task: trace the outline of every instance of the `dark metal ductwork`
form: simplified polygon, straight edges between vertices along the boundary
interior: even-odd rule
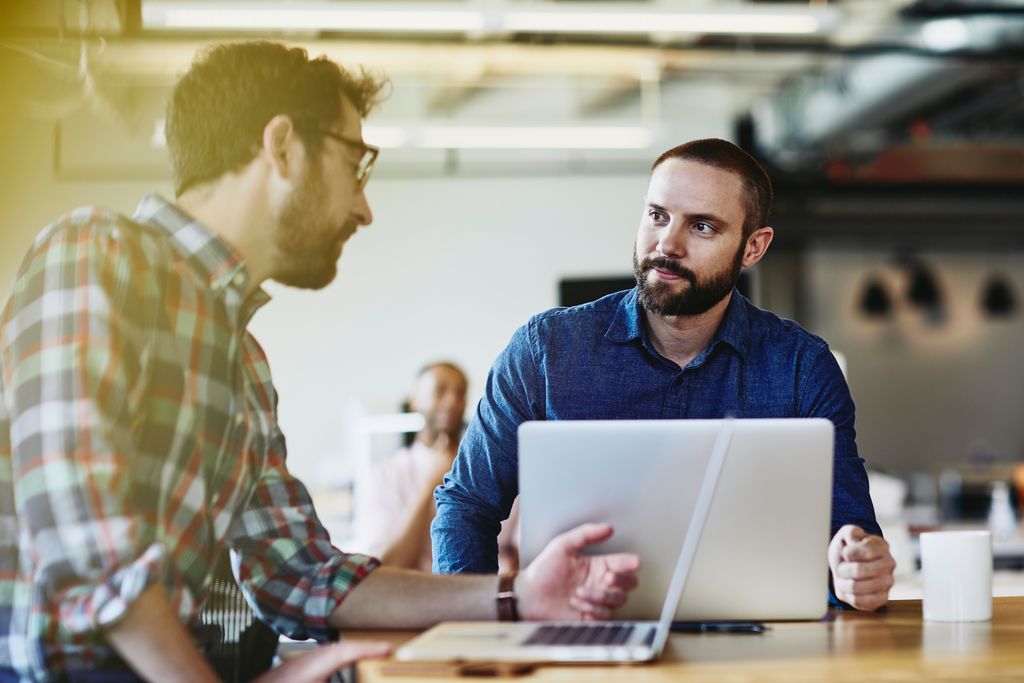
[[[1024,172],[1024,2],[955,2],[947,0],[922,0],[903,9],[899,25],[874,38],[868,46],[861,45],[826,70],[793,79],[779,94],[757,104],[751,112],[753,147],[758,154],[782,173],[822,176],[839,181],[963,181],[1020,182]]]

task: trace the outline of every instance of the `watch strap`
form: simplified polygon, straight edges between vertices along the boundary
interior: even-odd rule
[[[496,596],[497,620],[506,622],[519,620],[517,605],[517,599],[514,587],[516,572],[499,575],[498,588]]]

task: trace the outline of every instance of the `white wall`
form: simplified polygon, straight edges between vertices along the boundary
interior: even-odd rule
[[[558,278],[566,276],[624,274],[630,273],[632,246],[647,180],[644,169],[631,177],[373,181],[368,190],[376,221],[349,241],[341,260],[337,280],[323,291],[314,293],[273,286],[274,301],[254,319],[253,329],[268,351],[281,398],[281,422],[288,435],[294,468],[301,473],[322,473],[324,464],[342,457],[339,446],[345,443],[344,415],[349,398],[358,398],[374,410],[395,410],[418,367],[433,359],[452,358],[471,374],[472,405],[482,390],[488,368],[515,329],[531,315],[556,304]]]

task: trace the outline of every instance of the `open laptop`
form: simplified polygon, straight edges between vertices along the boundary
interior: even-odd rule
[[[443,622],[401,647],[395,655],[398,660],[522,661],[535,662],[639,662],[657,659],[664,649],[678,602],[687,582],[687,578],[730,446],[735,420],[721,422],[703,473],[684,538],[681,538],[670,581],[663,595],[659,621],[568,622]]]
[[[828,589],[827,550],[830,529],[834,428],[827,419],[737,419],[730,450],[682,596],[677,605],[677,621],[766,621],[819,619],[827,612]],[[587,552],[636,552],[643,560],[638,587],[615,617],[623,619],[654,619],[659,614],[691,516],[712,447],[723,422],[719,420],[650,420],[642,421],[560,421],[525,423],[519,430],[521,560],[525,566],[552,537],[584,521],[599,520],[613,524],[615,536]]]

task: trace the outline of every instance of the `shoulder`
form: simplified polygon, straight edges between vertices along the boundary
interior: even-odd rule
[[[818,355],[828,350],[828,343],[819,336],[810,332],[793,320],[781,317],[769,311],[759,308],[748,301],[744,300],[749,323],[750,338],[753,347],[789,354],[794,353],[801,355]]]
[[[5,317],[12,316],[25,308],[34,311],[41,306],[51,312],[78,310],[83,301],[88,303],[90,312],[110,315],[114,309],[136,323],[151,317],[168,268],[168,248],[151,227],[139,224],[111,209],[93,206],[85,206],[71,210],[43,228],[22,260],[11,290]]]
[[[96,206],[82,206],[67,212],[50,223],[38,233],[19,270],[19,280],[39,269],[67,268],[74,264],[77,276],[82,277],[90,274],[101,273],[114,280],[131,280],[137,285],[150,275],[155,261],[169,257],[166,243],[154,228],[136,222],[112,209]]]
[[[535,330],[541,334],[550,333],[567,329],[576,330],[591,328],[598,328],[603,333],[622,306],[625,300],[634,290],[622,290],[605,296],[592,302],[570,307],[560,307],[549,309],[530,318],[525,327]]]
[[[136,244],[142,246],[158,240],[154,230],[148,226],[137,223],[126,216],[108,208],[97,206],[83,206],[71,210],[51,222],[40,231],[33,242],[32,251],[41,251],[58,244],[105,245],[125,247]]]

